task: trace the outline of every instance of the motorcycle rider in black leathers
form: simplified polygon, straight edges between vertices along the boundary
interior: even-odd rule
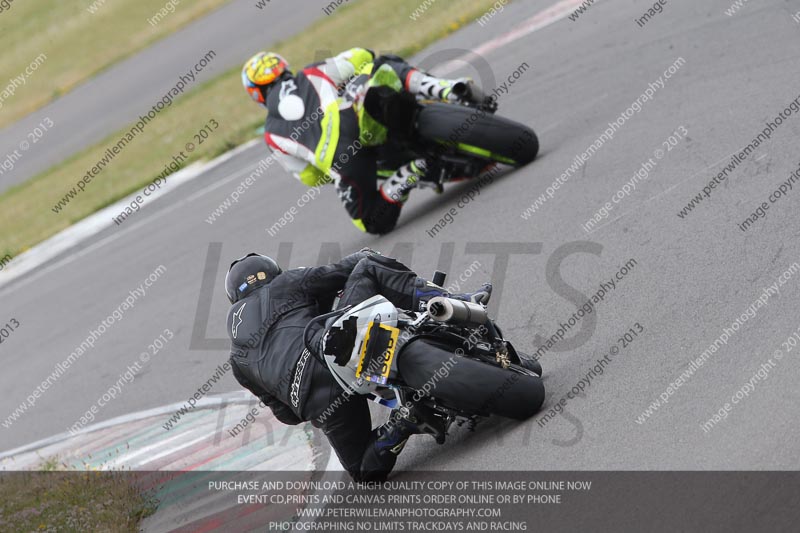
[[[480,98],[464,87],[472,86],[469,79],[449,80],[439,79],[412,67],[399,57],[387,55],[376,57],[369,49],[353,48],[334,57],[308,66],[295,74],[290,71],[287,61],[277,54],[260,52],[246,62],[242,71],[242,83],[252,99],[268,110],[265,126],[265,140],[278,162],[304,184],[311,187],[334,182],[339,197],[357,228],[368,233],[385,234],[395,227],[402,207],[412,189],[431,184],[423,179],[430,165],[423,159],[407,160],[395,149],[385,146],[365,146],[360,141],[361,129],[353,95],[344,91],[366,83],[370,76],[385,64],[392,68],[402,83],[402,90],[415,97],[453,102]],[[388,178],[378,187],[379,173]]]
[[[410,435],[417,432],[413,417],[393,417],[395,421],[372,430],[367,397],[345,394],[328,369],[306,349],[303,339],[304,328],[317,316],[330,311],[334,299],[341,290],[339,308],[361,302],[379,293],[401,309],[416,309],[429,299],[446,293],[418,276],[398,261],[366,250],[345,257],[337,264],[282,271],[275,261],[263,255],[251,254],[233,262],[226,277],[226,292],[232,305],[227,317],[227,330],[232,342],[230,360],[236,380],[269,406],[279,421],[292,425],[307,421],[324,432],[344,467],[355,480],[385,480]],[[452,357],[452,353],[429,347],[415,355],[402,355],[398,362],[402,371],[423,366],[439,355],[443,358]],[[475,302],[488,303],[492,285],[486,284],[477,293],[449,296]],[[323,334],[323,325],[316,325],[311,344],[318,347]],[[542,399],[532,398],[524,416],[529,416],[540,407]]]

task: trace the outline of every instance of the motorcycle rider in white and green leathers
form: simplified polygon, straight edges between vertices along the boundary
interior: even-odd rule
[[[384,234],[393,230],[411,189],[430,184],[424,178],[433,163],[420,159],[408,159],[391,144],[392,134],[365,111],[365,86],[391,87],[398,96],[408,96],[412,107],[415,98],[453,102],[472,99],[469,79],[449,80],[436,78],[413,67],[397,56],[385,55],[377,57],[369,49],[353,48],[331,58],[307,66],[296,73],[291,72],[287,61],[277,54],[260,52],[246,62],[242,71],[242,82],[250,97],[267,110],[264,138],[274,157],[285,169],[310,188],[332,182],[354,225],[361,230],[373,234]]]

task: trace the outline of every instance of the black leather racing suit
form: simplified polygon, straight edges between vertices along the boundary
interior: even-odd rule
[[[328,311],[335,294],[343,289],[339,307],[360,303],[379,293],[401,309],[418,309],[420,302],[444,293],[395,260],[367,252],[351,254],[336,264],[312,268],[290,270],[279,275],[270,283],[233,305],[228,315],[227,325],[232,341],[231,360],[233,372],[237,380],[270,407],[277,418],[288,425],[307,421],[322,429],[346,470],[356,480],[382,480],[392,471],[407,434],[381,432],[381,428],[373,429],[366,396],[346,395],[327,368],[305,349],[302,337],[306,325],[318,315]],[[537,412],[544,400],[544,388],[540,378],[515,374],[466,358],[460,358],[457,365],[450,364],[447,377],[436,384],[437,397],[473,412],[490,412],[522,421]],[[423,340],[408,342],[399,355],[398,368],[407,384],[420,389],[453,360],[452,348]],[[314,332],[313,346],[318,346],[324,328],[320,323]]]
[[[416,274],[395,260],[365,252],[359,252],[346,257],[339,263],[320,267],[296,269],[283,272],[266,286],[257,290],[232,306],[227,316],[227,329],[232,341],[231,360],[233,373],[238,382],[262,400],[282,423],[293,425],[306,421],[323,430],[343,465],[355,479],[373,479],[376,472],[386,473],[394,466],[395,456],[382,456],[371,448],[377,436],[372,427],[367,398],[360,396],[346,396],[327,368],[305,349],[302,337],[306,325],[315,317],[329,310],[334,296],[343,289],[339,307],[360,302],[379,292],[399,307],[408,309],[417,304]],[[315,334],[315,345],[320,340],[323,326],[319,325]]]

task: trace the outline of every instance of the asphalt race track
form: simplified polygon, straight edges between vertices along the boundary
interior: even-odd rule
[[[725,15],[731,1],[670,2],[642,28],[634,22],[653,4],[649,1],[607,0],[596,2],[575,21],[566,18],[484,53],[499,85],[524,63],[530,66],[500,99],[500,113],[532,126],[541,138],[541,155],[532,165],[486,184],[461,208],[475,184],[451,185],[441,197],[424,190],[413,193],[395,233],[379,238],[357,232],[331,189],[298,208],[293,220],[271,237],[267,232],[308,190],[273,166],[213,225],[205,221],[268,154],[263,144],[248,148],[178,190],[149,204],[121,226],[107,229],[42,267],[1,288],[2,324],[14,317],[21,325],[2,347],[0,421],[5,419],[57,365],[160,266],[167,269],[73,367],[9,428],[0,427],[0,451],[65,431],[166,328],[175,337],[98,417],[98,421],[188,399],[228,356],[223,326],[228,304],[221,286],[228,262],[252,250],[270,254],[293,266],[317,264],[368,246],[399,257],[425,276],[441,265],[467,289],[491,278],[497,287],[492,308],[508,337],[530,354],[614,278],[594,310],[568,328],[563,340],[542,354],[548,397],[544,411],[526,423],[491,419],[472,432],[460,428],[443,447],[424,437],[414,437],[399,460],[399,469],[506,470],[797,470],[800,450],[797,416],[800,351],[787,341],[800,327],[800,259],[799,182],[773,203],[768,199],[799,167],[800,113],[796,108],[719,184],[708,183],[800,95],[800,28],[787,1],[749,2],[734,16]],[[449,49],[474,49],[506,33],[556,2],[523,0],[512,3],[483,27],[472,24],[420,56]],[[638,107],[557,189],[551,184],[638,100]],[[427,232],[454,206],[458,214],[432,238]],[[744,232],[738,226],[764,202],[770,207]],[[608,201],[612,208],[588,233],[583,227]],[[648,161],[650,174],[616,196]],[[211,394],[239,389],[227,374]],[[677,215],[706,186],[709,193],[681,218]],[[526,219],[521,216],[542,194],[547,198]],[[643,418],[644,410],[663,397],[663,403]],[[570,393],[554,417],[546,414]],[[725,416],[702,429],[722,408]],[[706,351],[704,365],[693,364]]]

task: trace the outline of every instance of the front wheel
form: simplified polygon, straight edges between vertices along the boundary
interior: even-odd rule
[[[508,119],[500,117],[472,108],[460,105],[440,103],[430,103],[422,106],[416,118],[416,132],[422,139],[444,145],[452,145],[453,149],[461,153],[517,167],[525,166],[536,158],[539,148],[538,138],[531,128]]]

